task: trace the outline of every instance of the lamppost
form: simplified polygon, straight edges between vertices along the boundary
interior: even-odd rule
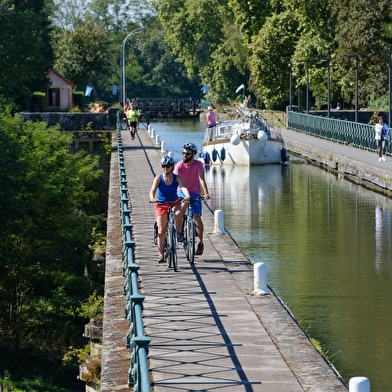
[[[389,66],[388,76],[389,86],[389,109],[388,120],[388,124],[391,124],[392,120],[392,109],[391,105],[392,101],[392,82],[391,78],[392,70],[392,51],[390,50],[379,50],[381,51],[376,51],[375,54],[388,54]]]
[[[125,79],[125,45],[128,38],[143,31],[147,29],[147,28],[148,27],[144,26],[130,32],[123,41],[122,43],[121,52],[121,68],[122,74],[121,72],[122,78],[122,95],[123,107],[125,107],[126,100]]]
[[[308,60],[303,60],[299,61],[302,62],[306,64],[306,111],[308,115],[309,113],[309,75]]]
[[[356,62],[356,95],[355,114],[355,122],[358,122],[358,108],[359,104],[358,97],[358,73],[359,68],[358,65],[359,61],[359,57],[358,54],[343,54],[343,57],[351,58],[355,58]]]
[[[283,64],[288,64],[289,66],[290,73],[289,86],[289,99],[290,111],[292,111],[292,63],[288,61],[282,61]]]
[[[323,61],[327,62],[327,68],[328,72],[327,81],[327,92],[328,90],[327,97],[328,119],[330,116],[330,60],[332,59],[328,58],[318,58],[319,61]]]

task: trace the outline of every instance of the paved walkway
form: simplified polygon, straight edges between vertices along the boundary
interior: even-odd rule
[[[371,187],[376,186],[378,191],[382,190],[391,196],[392,186],[392,156],[387,156],[386,161],[379,162],[377,153],[326,140],[306,134],[283,128],[282,129],[282,135],[284,139],[287,150],[296,152],[314,161],[337,170],[355,180],[362,180],[364,184]]]
[[[144,308],[144,323],[147,335],[151,337],[149,357],[153,390],[157,392],[166,391],[251,391],[274,392],[318,391],[322,392],[346,390],[329,366],[320,356],[295,322],[273,294],[261,297],[252,295],[254,287],[252,266],[229,235],[213,234],[213,213],[204,205],[203,218],[205,226],[205,253],[201,256],[196,256],[194,266],[187,263],[182,247],[178,250],[180,271],[176,273],[157,263],[158,253],[152,239],[154,216],[154,208],[149,202],[149,191],[154,175],[161,172],[160,161],[162,155],[145,130],[140,130],[135,140],[131,140],[129,132],[122,131],[125,165],[130,196],[131,218],[136,245],[135,252],[136,261],[140,266],[140,290],[145,295]],[[104,350],[106,313],[105,309],[104,330]],[[104,390],[120,390],[113,387]]]

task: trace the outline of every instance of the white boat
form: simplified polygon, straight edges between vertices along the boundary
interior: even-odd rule
[[[257,113],[244,106],[235,108],[237,119],[219,122],[216,126],[206,129],[202,148],[202,154],[205,164],[252,165],[256,165],[276,163],[280,163],[284,164],[288,163],[288,159],[280,129],[276,127],[271,130],[267,121],[259,117]]]

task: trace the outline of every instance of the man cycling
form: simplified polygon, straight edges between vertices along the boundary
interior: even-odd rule
[[[202,163],[194,158],[197,153],[197,146],[192,143],[187,143],[183,145],[183,160],[177,163],[173,172],[177,175],[180,175],[184,182],[186,187],[188,190],[192,199],[200,197],[200,185],[203,190],[205,200],[210,198],[204,174],[204,167]],[[195,255],[202,255],[204,250],[203,237],[203,232],[204,226],[201,219],[202,209],[202,203],[201,199],[196,201],[192,202],[193,214],[195,221],[197,234],[199,241]],[[179,197],[184,197],[184,195],[179,188],[178,193]],[[187,204],[183,203],[183,214],[185,213],[186,205]]]

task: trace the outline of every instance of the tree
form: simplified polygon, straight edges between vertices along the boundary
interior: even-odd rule
[[[24,109],[34,91],[44,91],[47,85],[45,73],[52,65],[53,59],[52,49],[50,43],[50,27],[43,0],[38,0],[33,2],[26,0],[10,0],[1,2],[0,23],[0,94],[9,97]]]
[[[83,153],[71,154],[68,149],[72,136],[62,133],[58,127],[47,128],[45,123],[23,122],[22,118],[5,113],[6,108],[1,105],[0,118],[0,157],[2,161],[0,168],[0,214],[2,222],[0,229],[0,242],[2,250],[0,257],[0,343],[16,355],[24,348],[34,347],[34,353],[45,352],[47,357],[58,359],[66,350],[70,340],[78,342],[83,321],[77,314],[81,302],[96,288],[91,278],[93,265],[90,245],[94,226],[98,219],[88,211],[97,195],[95,185],[102,174],[97,168],[98,158]],[[1,368],[13,365],[9,356],[7,364],[0,361]]]
[[[110,40],[103,26],[96,27],[90,22],[85,22],[82,26],[78,27],[72,32],[67,30],[63,31],[61,35],[58,35],[54,46],[56,59],[55,60],[54,67],[62,74],[83,90],[87,84],[94,84],[95,79],[98,75],[103,74],[110,69]]]
[[[383,0],[373,3],[362,0],[355,1],[349,0],[340,0],[331,2],[331,11],[337,21],[336,28],[336,34],[337,48],[335,52],[336,61],[340,64],[336,77],[336,81],[345,92],[345,96],[349,96],[352,102],[355,95],[355,64],[353,60],[343,60],[343,54],[359,54],[359,98],[360,104],[366,106],[369,102],[369,97],[376,91],[380,96],[387,93],[388,85],[387,77],[388,73],[386,57],[375,56],[375,51],[379,50],[392,49],[392,35],[391,31],[392,13],[389,1]]]

